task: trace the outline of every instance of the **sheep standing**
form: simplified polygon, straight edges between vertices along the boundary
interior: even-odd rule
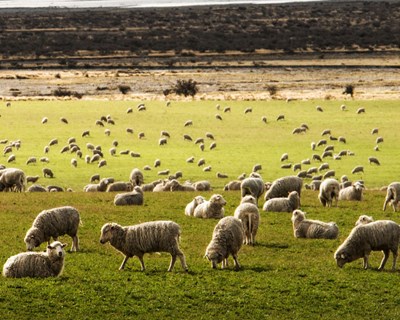
[[[232,255],[236,269],[240,269],[240,265],[238,261],[238,253],[243,243],[244,233],[243,226],[241,220],[231,216],[228,216],[220,220],[215,227],[213,232],[211,241],[206,249],[205,256],[212,264],[212,268],[216,269],[218,263],[222,262],[222,268],[228,267],[228,256]]]
[[[240,219],[243,225],[245,237],[245,244],[250,245],[254,245],[256,236],[258,229],[260,218],[260,214],[257,205],[256,199],[252,196],[249,195],[242,198],[241,203],[235,210],[234,217]]]
[[[241,185],[241,195],[242,199],[244,196],[249,195],[253,196],[258,202],[258,199],[263,193],[265,189],[264,181],[260,178],[256,178],[250,177],[242,180]]]
[[[361,201],[363,197],[363,190],[364,188],[362,184],[358,183],[355,184],[341,189],[340,188],[338,200],[358,201]]]
[[[143,205],[144,200],[143,197],[143,192],[140,186],[135,186],[132,192],[120,193],[122,194],[117,194],[114,199],[114,205],[118,206],[127,205]]]
[[[119,270],[123,270],[129,258],[136,256],[140,259],[141,269],[144,272],[145,268],[143,257],[145,253],[162,252],[167,252],[171,254],[171,262],[168,271],[172,271],[177,257],[179,257],[183,270],[188,271],[184,254],[179,247],[180,227],[178,224],[172,221],[153,221],[130,226],[124,226],[114,223],[108,223],[102,226],[101,232],[100,243],[104,244],[108,242],[125,256]]]
[[[297,191],[299,198],[301,195],[301,191],[303,183],[302,179],[296,176],[287,176],[278,179],[274,181],[273,182],[271,186],[266,193],[264,199],[266,201],[273,198],[287,197],[289,193],[293,191]]]
[[[185,215],[188,216],[192,216],[194,215],[194,211],[197,206],[202,203],[206,201],[204,197],[202,196],[195,196],[192,201],[187,204],[185,208]]]
[[[393,208],[394,213],[395,212],[397,211],[396,208],[397,207],[400,200],[400,182],[394,182],[390,184],[387,189],[387,194],[384,203],[383,207],[383,211],[385,211],[388,203],[390,202]]]
[[[378,270],[382,270],[384,267],[389,257],[390,251],[393,253],[393,262],[392,269],[394,272],[396,265],[396,261],[398,253],[398,249],[400,238],[400,226],[392,220],[379,220],[372,222],[359,225],[353,228],[346,240],[339,246],[334,255],[334,257],[339,267],[343,267],[347,263],[363,257],[363,266],[366,270],[369,266],[369,255],[371,251],[383,251],[384,255]]]
[[[297,192],[298,191],[293,191],[291,192],[290,192],[287,198],[273,198],[266,201],[263,206],[263,211],[272,212],[291,212],[296,209],[299,208],[300,204],[300,198]]]
[[[226,204],[226,202],[222,195],[218,194],[215,194],[211,196],[211,198],[207,201],[205,201],[197,206],[194,211],[194,217],[203,218],[211,218],[220,219],[224,217],[224,211],[225,213],[224,207]]]
[[[305,213],[300,210],[294,210],[292,214],[291,220],[293,225],[294,237],[299,238],[314,238],[337,239],[339,231],[337,224],[333,222],[328,223],[316,220],[310,220],[305,218]]]
[[[129,181],[135,186],[139,186],[143,184],[144,183],[144,179],[143,174],[138,168],[134,168],[131,172],[129,177]]]
[[[6,168],[1,170],[0,171],[0,191],[16,191],[21,192],[25,190],[26,181],[26,177],[24,172],[22,170],[15,168]]]
[[[64,249],[66,245],[58,241],[56,241],[47,246],[46,252],[24,252],[10,257],[3,266],[3,276],[6,277],[16,278],[27,277],[57,277],[63,272],[65,253]]]
[[[321,183],[319,191],[319,199],[322,205],[326,207],[331,207],[332,205],[333,200],[335,200],[335,206],[337,206],[338,199],[339,195],[340,186],[338,181],[336,179],[330,178],[326,179]]]
[[[79,246],[78,229],[80,222],[80,216],[78,211],[74,208],[69,206],[60,207],[41,211],[33,222],[32,227],[27,232],[24,239],[28,250],[30,251],[37,247],[46,240],[49,244],[51,236],[56,242],[58,237],[66,234],[72,237],[73,242],[72,244],[71,251],[79,251]]]

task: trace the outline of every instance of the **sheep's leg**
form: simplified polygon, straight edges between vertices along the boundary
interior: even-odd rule
[[[384,255],[384,256],[378,269],[379,270],[383,270],[384,267],[389,257],[390,252],[391,251],[387,249],[382,251]]]
[[[173,270],[174,265],[176,261],[176,255],[172,255],[171,253],[171,258],[170,265],[168,269],[169,272]]]
[[[125,265],[129,258],[128,256],[125,256],[123,261],[119,269],[119,270],[123,270],[125,266]]]
[[[363,260],[363,267],[364,269],[368,269],[369,265],[368,261],[369,257],[369,255],[367,254],[365,254]]]
[[[139,256],[138,255],[139,262],[140,260],[141,267],[141,271],[145,271],[145,266],[143,258],[143,255]]]
[[[395,271],[397,258],[398,256],[398,251],[397,247],[393,249],[392,248],[393,258],[392,271]]]
[[[184,255],[183,252],[181,252],[177,254],[181,262],[182,268],[186,271],[188,271],[188,267],[186,263],[186,260]]]
[[[223,269],[227,267],[228,267],[228,258],[226,258],[222,260],[221,269]]]
[[[79,239],[77,235],[76,235],[72,237],[73,241],[71,249],[71,251],[74,251],[75,252],[79,250]]]
[[[241,269],[240,268],[240,265],[238,261],[238,257],[237,254],[233,254],[234,263],[236,271],[237,270]]]

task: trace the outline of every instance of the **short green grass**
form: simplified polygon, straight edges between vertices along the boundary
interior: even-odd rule
[[[67,254],[63,275],[54,279],[0,279],[0,305],[2,319],[54,318],[61,319],[96,319],[102,317],[147,319],[185,319],[189,318],[256,319],[360,319],[366,317],[393,319],[399,317],[398,271],[390,273],[391,258],[384,272],[376,271],[382,255],[376,251],[371,257],[372,270],[364,271],[359,260],[340,269],[335,264],[333,253],[349,232],[360,214],[370,214],[376,219],[399,220],[398,214],[382,210],[385,191],[374,190],[398,178],[396,143],[398,139],[396,102],[380,101],[346,102],[349,111],[341,112],[337,101],[279,102],[220,102],[222,108],[230,105],[232,113],[215,110],[216,102],[174,102],[168,109],[163,102],[146,102],[146,112],[137,112],[133,102],[95,101],[38,102],[14,102],[10,108],[0,107],[1,139],[21,140],[22,147],[14,152],[18,162],[7,165],[21,168],[29,175],[41,174],[42,166],[50,167],[57,176],[53,179],[40,178],[39,183],[60,185],[79,191],[71,193],[31,194],[0,193],[1,214],[0,259],[3,264],[9,256],[25,250],[23,239],[35,216],[43,209],[66,205],[73,205],[80,211],[83,224],[80,228],[81,252]],[[214,192],[222,193],[227,201],[226,215],[232,215],[240,200],[239,192],[222,192],[223,185],[243,172],[249,173],[256,162],[263,165],[262,176],[267,182],[294,171],[280,169],[280,155],[286,151],[293,163],[312,156],[309,142],[321,139],[320,133],[327,128],[331,129],[334,136],[346,136],[347,144],[334,143],[336,150],[348,149],[354,152],[356,156],[328,161],[339,177],[346,173],[352,180],[364,179],[368,189],[363,202],[339,202],[339,208],[323,208],[318,201],[316,192],[304,190],[302,197],[302,209],[307,212],[309,218],[337,222],[341,236],[336,240],[306,240],[293,238],[290,214],[261,212],[261,222],[256,247],[243,246],[239,254],[241,271],[233,271],[233,262],[227,270],[212,270],[208,261],[203,256],[216,221],[190,218],[184,215],[184,207],[193,198],[193,193],[146,193],[144,207],[115,207],[113,203],[114,193],[86,193],[80,192],[94,172],[125,181],[133,167],[141,168],[159,158],[163,162],[160,170],[168,168],[172,173],[180,169],[187,180],[207,179],[211,181],[215,191],[201,194],[208,198]],[[166,253],[145,255],[146,271],[141,273],[138,259],[132,258],[123,272],[117,271],[123,257],[110,246],[99,244],[100,227],[111,220],[126,225],[160,219],[172,219],[182,226],[181,246],[186,256],[190,272],[184,273],[178,262],[173,272],[166,272],[170,257]],[[70,166],[71,154],[60,154],[60,150],[73,135],[84,152],[86,142],[101,145],[109,165],[99,169],[95,164],[87,165],[80,159],[77,169]],[[217,150],[201,152],[195,144],[183,140],[182,134],[190,134],[193,138],[202,137],[209,131],[216,136]],[[59,138],[59,145],[51,148],[48,164],[25,165],[28,156],[44,157],[43,148],[52,138]],[[106,153],[115,138],[121,143],[118,150],[129,149],[141,153],[141,158],[126,156],[111,157]],[[95,127],[95,120],[109,113],[117,124],[110,127],[111,137],[104,136],[104,128]],[[213,169],[211,173],[205,173],[195,164],[187,164],[185,159],[193,155],[197,160],[202,156]],[[376,137],[370,134],[372,127],[378,127],[385,140],[378,152],[373,151]],[[166,146],[157,146],[161,129],[169,131],[172,137]],[[303,135],[291,135],[292,129],[306,122],[311,130]],[[365,175],[351,175],[351,169],[356,165],[365,165]],[[368,165],[367,157],[376,155],[382,163],[381,167]],[[145,182],[157,179],[157,168],[145,172]],[[216,171],[227,173],[230,179],[216,179]],[[283,113],[287,117],[284,122],[275,122],[276,115]],[[358,115],[354,111],[361,106],[366,107],[366,114]],[[193,119],[193,127],[183,128],[183,122]],[[81,138],[83,130],[90,130],[90,138]],[[129,136],[124,130],[131,126],[136,132]],[[145,132],[146,140],[136,138],[139,131]],[[68,126],[59,121],[61,115],[69,120]],[[243,110],[251,106],[254,112],[244,115]],[[314,107],[319,104],[325,109],[319,114]],[[50,119],[46,125],[40,124],[44,115]],[[215,119],[217,111],[223,118],[222,122]],[[263,115],[267,116],[268,124],[260,122]],[[127,107],[133,107],[134,113],[126,114]],[[61,237],[70,245],[72,239]]]

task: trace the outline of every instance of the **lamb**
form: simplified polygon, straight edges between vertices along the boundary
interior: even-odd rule
[[[273,198],[286,197],[289,193],[293,191],[297,191],[299,197],[301,197],[301,191],[303,183],[302,179],[296,176],[287,176],[278,179],[273,182],[270,188],[266,193],[264,199],[266,201]]]
[[[392,271],[395,271],[398,252],[398,248],[400,239],[400,226],[392,220],[380,220],[368,223],[359,225],[353,228],[346,240],[339,246],[334,255],[337,265],[341,268],[347,263],[355,260],[359,258],[363,258],[363,265],[364,269],[369,269],[369,255],[371,251],[381,251],[382,249],[384,255],[378,270],[383,270],[386,263],[389,257],[390,251],[393,253],[393,260]]]
[[[179,257],[183,269],[186,271],[188,270],[184,254],[179,247],[179,238],[181,233],[179,225],[172,221],[153,221],[130,226],[122,226],[116,223],[108,223],[102,226],[101,232],[100,243],[104,244],[108,242],[125,256],[119,270],[123,270],[129,258],[136,256],[140,259],[141,269],[143,272],[145,268],[143,257],[145,253],[162,252],[167,252],[171,254],[171,260],[168,271],[172,271],[177,257]]]
[[[25,190],[26,181],[26,177],[24,172],[22,170],[15,168],[6,168],[1,170],[0,171],[0,191],[12,191],[21,192]]]
[[[339,231],[337,224],[333,222],[328,223],[316,220],[310,220],[305,218],[306,213],[300,210],[294,210],[292,214],[291,220],[293,225],[294,237],[299,238],[314,238],[335,239],[338,237]]]
[[[192,216],[194,215],[194,211],[197,206],[202,203],[206,201],[204,197],[199,195],[199,196],[194,197],[192,201],[187,204],[185,208],[185,215],[188,216]]]
[[[226,204],[226,202],[222,195],[218,194],[213,194],[208,201],[205,201],[197,206],[194,211],[194,217],[203,218],[211,218],[220,219],[224,217],[224,211],[225,213],[224,207]]]
[[[57,277],[63,272],[65,253],[64,249],[67,244],[63,244],[58,241],[56,241],[47,246],[46,252],[25,252],[9,257],[3,267],[3,276],[12,278],[33,277],[43,278],[48,277]]]
[[[49,245],[51,236],[56,242],[58,237],[66,234],[72,237],[73,242],[72,244],[71,251],[79,251],[79,246],[78,229],[80,222],[80,216],[78,210],[70,206],[65,206],[41,211],[34,220],[31,228],[27,232],[24,239],[28,251],[30,251],[37,247],[42,243],[47,241]]]
[[[357,201],[361,201],[363,197],[363,190],[364,188],[362,184],[356,183],[356,184],[340,189],[339,194],[339,200]]]
[[[339,195],[340,186],[338,180],[331,178],[330,178],[323,180],[320,186],[319,193],[318,197],[322,205],[326,207],[331,207],[332,205],[333,200],[335,200],[335,206],[337,206],[338,199]]]
[[[113,182],[115,183],[108,184],[106,191],[107,192],[119,192],[123,191],[125,192],[129,192],[133,190],[133,186],[131,182]]]
[[[230,254],[233,257],[236,270],[240,269],[240,265],[238,261],[238,253],[242,245],[244,236],[243,226],[241,220],[231,216],[229,216],[220,220],[215,227],[213,231],[212,238],[206,249],[205,256],[211,262],[212,268],[216,269],[218,263],[222,262],[222,269],[228,266],[228,258]]]
[[[139,186],[143,184],[144,182],[144,178],[142,173],[139,168],[134,168],[131,172],[129,177],[129,181],[135,186],[135,185]]]
[[[252,196],[248,195],[241,199],[241,204],[236,208],[234,213],[234,217],[240,219],[243,225],[245,236],[245,244],[250,245],[254,245],[256,236],[258,229],[260,218],[260,214],[257,205],[257,200]]]
[[[44,178],[45,177],[46,179],[46,177],[50,178],[54,178],[54,174],[51,169],[47,168],[43,168],[42,170]]]
[[[114,205],[118,206],[127,205],[143,205],[144,200],[143,197],[143,192],[140,186],[135,186],[133,190],[133,191],[116,195],[114,199]]]
[[[360,215],[358,219],[355,224],[356,226],[364,224],[367,224],[372,222],[375,220],[370,216],[364,215]]]
[[[291,212],[296,209],[299,208],[300,202],[300,198],[297,191],[294,191],[290,192],[287,198],[272,198],[266,201],[263,206],[263,211],[272,212]]]
[[[390,202],[393,208],[394,213],[395,212],[397,211],[396,209],[400,200],[400,182],[394,182],[390,184],[389,185],[387,189],[387,194],[384,203],[383,207],[383,211],[385,211],[388,203]]]
[[[254,178],[250,177],[242,180],[241,185],[241,196],[242,198],[247,195],[253,196],[258,202],[258,198],[264,193],[265,187],[263,180],[260,178]]]

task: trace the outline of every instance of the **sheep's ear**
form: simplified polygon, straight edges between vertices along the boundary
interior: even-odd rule
[[[63,243],[65,244],[62,244],[62,248],[65,248],[67,245],[67,243]]]
[[[52,249],[53,248],[50,244],[49,246],[48,244],[47,249]]]

